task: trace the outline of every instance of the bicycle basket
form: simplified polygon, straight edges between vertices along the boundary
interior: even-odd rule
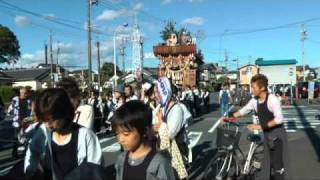
[[[240,132],[233,129],[228,129],[224,127],[221,127],[217,128],[217,135],[216,144],[218,148],[229,147],[231,145],[236,146],[234,145],[238,145],[240,138],[241,134]]]

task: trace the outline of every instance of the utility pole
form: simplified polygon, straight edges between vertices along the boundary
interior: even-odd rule
[[[228,71],[228,56],[226,48],[225,50],[225,67],[226,69],[225,74],[227,77]]]
[[[101,82],[100,67],[100,45],[99,41],[96,42],[97,50],[97,59],[98,73],[98,87],[100,93]]]
[[[239,91],[239,85],[240,77],[239,64],[239,58],[237,57],[238,58],[232,61],[235,61],[237,64],[237,83],[236,90],[238,94]]]
[[[58,56],[59,58],[60,49],[59,44],[59,40],[57,43],[57,53],[56,57],[57,55],[56,60],[56,72],[58,75],[58,80],[60,75],[59,61]]]
[[[53,59],[52,44],[52,33],[50,29],[49,34],[49,38],[50,52],[50,65],[51,63],[50,70],[51,83],[51,87],[54,87],[54,83],[53,68]]]
[[[48,48],[46,43],[44,49],[45,47],[45,65],[49,64],[48,63]]]
[[[304,41],[306,40],[307,36],[307,29],[306,31],[305,27],[303,23],[301,26],[301,50],[302,52],[301,56],[301,60],[303,68],[303,74],[302,72],[303,76],[303,81],[307,80],[306,79],[305,75],[305,71],[304,56]]]
[[[120,54],[122,57],[122,67],[124,73],[125,71],[125,47],[123,44],[120,48]]]
[[[88,87],[90,87],[92,82],[92,57],[91,40],[91,11],[92,5],[97,4],[98,2],[98,0],[88,0],[88,4],[87,17],[87,25],[88,41],[88,72]]]

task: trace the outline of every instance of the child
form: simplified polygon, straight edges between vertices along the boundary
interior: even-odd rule
[[[152,111],[149,106],[140,101],[135,100],[127,102],[123,105],[115,112],[113,125],[116,132],[119,143],[123,146],[125,152],[119,155],[118,159],[115,165],[116,171],[116,179],[140,179],[138,180],[147,179],[159,179],[164,180],[171,179],[175,179],[174,172],[169,161],[164,154],[155,151],[157,150],[152,147],[148,139],[150,133],[152,133]]]

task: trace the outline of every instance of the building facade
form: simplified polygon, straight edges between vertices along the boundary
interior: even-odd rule
[[[256,65],[257,65],[259,69],[259,73],[267,76],[270,85],[285,84],[290,84],[295,85],[296,83],[296,66],[297,62],[295,59],[279,60],[269,60],[257,59],[256,61]]]
[[[250,64],[248,64],[239,68],[239,82],[240,86],[244,86],[245,85],[249,86],[251,79],[254,75],[258,74],[258,67],[256,65]]]

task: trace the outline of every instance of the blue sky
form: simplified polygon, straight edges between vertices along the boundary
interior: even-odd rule
[[[301,63],[301,46],[300,37],[301,25],[303,21],[308,32],[308,38],[305,42],[305,62],[313,66],[320,66],[320,1],[314,0],[229,0],[100,0],[99,4],[93,7],[92,19],[95,29],[103,34],[93,34],[93,45],[98,39],[101,43],[101,50],[102,62],[111,61],[113,52],[112,37],[115,28],[127,22],[130,26],[122,31],[129,33],[133,23],[133,14],[137,12],[137,18],[144,36],[145,42],[144,50],[146,54],[152,53],[152,47],[161,41],[159,33],[168,19],[176,22],[178,27],[186,27],[194,34],[199,31],[204,35],[198,41],[198,47],[203,51],[206,62],[222,63],[225,49],[230,60],[240,58],[240,66],[249,62],[253,63],[256,58],[261,57],[265,59],[297,59]],[[87,66],[87,54],[85,25],[87,12],[86,0],[0,0],[0,23],[8,27],[17,35],[21,48],[22,56],[17,66],[32,66],[43,61],[44,42],[48,42],[49,29],[53,32],[54,53],[58,44],[61,50],[59,58],[59,62],[66,66],[79,68]],[[41,15],[38,17],[10,7],[2,2],[6,2]],[[147,58],[144,66],[157,66],[159,60],[152,58]],[[127,67],[130,67],[131,45],[129,42],[126,49]],[[46,18],[65,23],[73,28],[68,27],[50,22]],[[231,62],[227,65],[234,69],[236,64]],[[260,31],[265,28],[274,28],[273,30]],[[93,58],[95,59],[95,48],[93,48]],[[282,25],[284,28],[275,28]],[[93,66],[96,67],[95,60]]]

